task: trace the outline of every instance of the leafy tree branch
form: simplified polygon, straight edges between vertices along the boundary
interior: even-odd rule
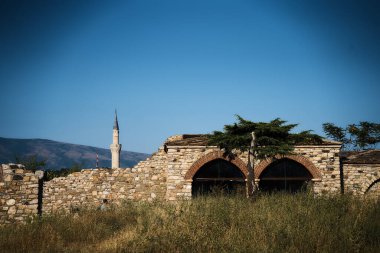
[[[323,123],[323,129],[326,135],[330,138],[336,141],[342,142],[343,146],[343,149],[350,150],[362,150],[371,149],[375,148],[380,141],[380,124],[366,121],[363,121],[358,124],[348,124],[345,128],[337,126],[332,123]]]
[[[224,131],[214,131],[212,134],[208,135],[209,145],[215,145],[225,150],[228,155],[230,153],[235,149],[248,152],[252,138],[251,133],[254,132],[256,137],[255,144],[252,148],[252,151],[256,158],[260,159],[274,157],[277,155],[286,155],[292,152],[294,148],[294,145],[307,144],[318,144],[322,143],[322,138],[315,134],[313,134],[311,130],[298,133],[290,133],[299,124],[287,124],[287,121],[277,118],[269,122],[253,122],[245,119],[238,115],[236,115],[237,122],[231,125],[224,125]]]

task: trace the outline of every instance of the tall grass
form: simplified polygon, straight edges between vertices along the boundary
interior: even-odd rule
[[[127,202],[123,206],[106,211],[84,210],[77,214],[44,216],[41,220],[18,226],[5,226],[0,228],[0,251],[5,252],[378,252],[380,245],[380,203],[375,201],[359,199],[348,196],[314,198],[308,195],[300,194],[292,195],[276,194],[258,197],[254,202],[246,198],[217,196],[207,197],[200,197],[193,200],[175,204],[163,202],[147,203],[137,203]]]

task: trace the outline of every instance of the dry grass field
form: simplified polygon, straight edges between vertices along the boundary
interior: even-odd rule
[[[209,196],[174,204],[165,202],[145,203],[126,202],[122,207],[111,208],[107,211],[83,210],[74,215],[57,214],[43,217],[23,225],[13,225],[0,227],[0,252],[7,252],[380,252],[380,202],[355,198],[350,196],[324,197],[315,198],[306,194],[287,195],[283,194],[257,196],[255,201],[240,197]]]

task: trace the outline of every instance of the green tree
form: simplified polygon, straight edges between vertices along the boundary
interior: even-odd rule
[[[376,123],[368,122],[364,121],[357,124],[351,124],[345,127],[345,128],[337,126],[332,123],[323,123],[323,130],[328,137],[332,139],[337,141],[342,142],[344,149],[349,150],[360,150],[371,149],[375,148],[380,141],[380,124]]]
[[[212,134],[208,135],[209,145],[215,145],[224,150],[226,155],[233,156],[233,150],[248,151],[249,155],[249,159],[248,163],[249,173],[248,178],[250,195],[255,191],[255,186],[253,182],[254,168],[254,160],[259,159],[274,158],[279,155],[280,156],[291,154],[294,149],[294,145],[301,144],[318,144],[322,143],[322,138],[315,134],[313,134],[311,130],[298,133],[290,133],[298,124],[286,124],[287,121],[277,118],[269,122],[254,122],[244,119],[236,114],[237,122],[231,125],[224,125],[224,131],[214,131]]]

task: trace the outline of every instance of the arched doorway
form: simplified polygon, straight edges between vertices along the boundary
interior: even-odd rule
[[[283,191],[292,193],[306,191],[313,177],[309,170],[299,163],[293,160],[284,158],[284,159],[275,160],[271,164],[266,167],[260,175],[259,188],[262,191],[270,192]]]
[[[230,162],[223,159],[215,159],[203,165],[195,174],[192,179],[192,196],[207,195],[214,192],[226,194],[245,194],[245,176],[241,170],[237,166]]]

